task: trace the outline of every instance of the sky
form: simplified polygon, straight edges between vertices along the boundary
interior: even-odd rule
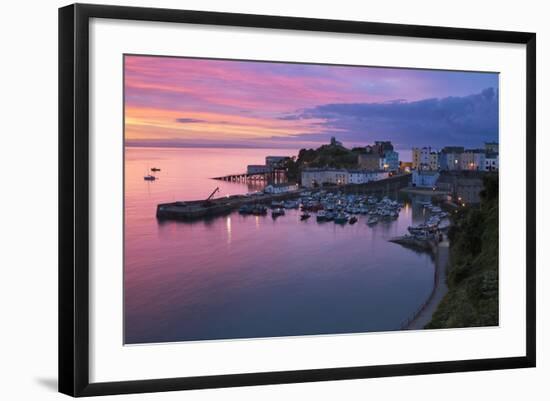
[[[481,148],[486,141],[498,141],[498,74],[492,73],[302,64],[126,55],[125,60],[125,143],[131,146],[237,147],[288,148],[318,147],[334,136],[347,147],[364,146],[377,140],[391,140],[397,150],[409,150],[414,146],[431,146],[437,149],[449,145]]]

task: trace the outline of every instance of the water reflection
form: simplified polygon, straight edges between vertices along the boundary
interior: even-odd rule
[[[229,215],[226,219],[226,223],[227,239],[227,244],[230,245],[231,243],[231,218]]]

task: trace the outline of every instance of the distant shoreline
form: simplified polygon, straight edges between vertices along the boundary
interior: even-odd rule
[[[283,146],[252,146],[229,144],[208,145],[202,144],[192,144],[180,145],[176,144],[172,145],[162,144],[150,144],[130,143],[124,142],[124,148],[156,149],[228,149],[275,150],[294,151],[296,157],[301,149],[315,149],[322,145],[322,143],[316,144],[302,145],[289,147]],[[406,153],[410,151],[406,149],[396,149],[400,153]],[[411,160],[399,160],[402,162],[411,162]]]
[[[210,145],[172,145],[150,144],[133,144],[125,143],[124,147],[132,148],[167,149],[195,149],[199,148],[208,149],[267,149],[265,150],[273,149],[293,151],[294,150],[297,154],[301,147],[287,147],[265,146],[246,146],[226,145],[222,145],[224,144],[214,146]]]

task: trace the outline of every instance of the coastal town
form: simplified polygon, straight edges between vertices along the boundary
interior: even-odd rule
[[[422,207],[428,212],[425,223],[409,227],[407,234],[391,240],[406,246],[429,249],[449,226],[448,214],[457,208],[480,204],[484,176],[499,172],[498,143],[488,141],[482,148],[470,149],[459,146],[447,146],[437,150],[429,146],[411,148],[412,161],[406,162],[401,160],[391,141],[376,141],[363,147],[348,149],[333,136],[329,143],[316,149],[302,149],[297,156],[267,156],[263,165],[248,165],[245,173],[217,177],[213,179],[235,182],[263,182],[263,190],[244,194],[218,198],[214,198],[217,188],[203,201],[181,201],[157,205],[157,219],[189,220],[225,214],[237,209],[240,214],[267,215],[270,208],[273,219],[285,215],[285,210],[301,208],[301,220],[308,220],[313,212],[318,222],[333,221],[339,224],[355,224],[361,214],[366,216],[366,224],[372,226],[382,221],[396,219],[404,204],[388,198],[387,193],[390,189],[411,194],[427,196],[429,200],[423,202]],[[432,198],[440,204],[432,204]]]
[[[498,142],[485,142],[482,148],[470,149],[460,146],[447,146],[437,150],[429,146],[412,148],[412,161],[400,161],[398,153],[390,141],[376,141],[375,144],[352,148],[349,152],[355,159],[350,166],[341,167],[337,156],[326,160],[326,165],[321,159],[315,163],[295,157],[281,156],[266,156],[264,165],[248,165],[245,174],[216,177],[216,179],[234,181],[266,181],[264,192],[268,194],[280,194],[296,191],[301,188],[312,189],[365,184],[386,179],[400,175],[410,175],[409,189],[426,190],[447,194],[458,204],[479,204],[479,192],[482,188],[482,177],[488,173],[498,172],[499,165]],[[348,150],[333,137],[328,145],[323,145],[326,152]],[[299,174],[295,175],[295,181],[289,177],[289,165],[299,164]],[[321,152],[322,147],[316,151]]]
[[[212,178],[219,180],[241,182],[260,182],[264,184],[262,191],[233,196],[228,199],[211,199],[215,192],[205,201],[180,201],[169,204],[160,204],[157,210],[157,218],[196,218],[218,213],[252,203],[262,204],[290,197],[298,197],[304,192],[326,190],[333,192],[339,189],[359,189],[380,188],[381,183],[399,181],[402,190],[412,193],[436,195],[459,206],[474,205],[480,202],[479,194],[483,187],[483,176],[499,171],[498,143],[493,142],[485,143],[482,148],[470,149],[459,146],[448,146],[438,150],[428,146],[412,148],[412,162],[399,161],[399,155],[390,141],[377,141],[370,145],[348,149],[332,136],[330,143],[315,150],[302,149],[297,157],[281,156],[266,156],[264,165],[247,165],[246,173],[236,174]],[[153,175],[147,175],[143,179],[150,180]]]

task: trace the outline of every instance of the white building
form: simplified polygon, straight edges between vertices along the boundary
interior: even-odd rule
[[[466,149],[460,156],[460,162],[461,170],[466,170],[483,171],[485,164],[485,151],[480,149]]]
[[[327,168],[325,169],[304,169],[301,174],[301,178],[302,186],[310,188],[325,185],[323,184],[338,185],[344,185],[348,183],[349,175],[347,170],[343,169],[335,169]]]
[[[264,189],[264,192],[268,194],[277,194],[289,192],[294,191],[298,189],[298,185],[294,183],[284,183],[280,184],[271,184],[267,185]]]
[[[430,165],[429,169],[433,171],[438,171],[439,169],[439,156],[437,152],[435,151],[431,151],[430,154]]]
[[[431,159],[431,147],[424,147],[420,148],[412,148],[412,168],[415,170],[430,170],[432,162]]]
[[[309,188],[327,185],[366,184],[366,183],[383,179],[389,177],[389,171],[357,170],[335,169],[325,168],[327,169],[304,169],[301,174],[301,178],[302,186]]]
[[[424,171],[414,170],[412,177],[412,184],[414,187],[427,188],[436,188],[436,183],[439,177],[439,172],[435,171]]]
[[[348,184],[364,184],[373,181],[377,181],[383,179],[388,178],[390,172],[386,171],[379,171],[357,170],[348,170]]]
[[[383,156],[380,160],[380,169],[382,170],[396,172],[394,171],[398,171],[399,167],[399,153],[392,150],[388,150],[390,151],[385,151]]]
[[[499,155],[497,154],[487,154],[486,156],[485,154],[484,167],[483,171],[498,171],[499,169]]]
[[[445,171],[456,171],[461,170],[461,156],[464,152],[464,147],[456,146],[447,146],[442,149],[439,153],[439,169]]]

